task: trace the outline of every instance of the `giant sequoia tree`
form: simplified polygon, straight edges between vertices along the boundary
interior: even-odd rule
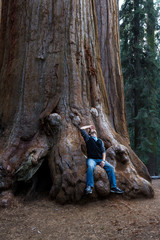
[[[123,84],[120,64],[117,7],[117,0],[85,0],[81,1],[73,0],[9,0],[2,2],[1,36],[0,47],[0,101],[1,105],[0,112],[0,184],[1,190],[11,189],[19,182],[27,182],[37,177],[37,182],[45,182],[47,177],[42,179],[44,169],[44,163],[48,163],[51,178],[50,195],[59,202],[78,201],[83,197],[86,183],[86,167],[85,146],[79,132],[78,126],[89,124],[95,124],[99,136],[104,140],[108,161],[115,166],[118,185],[130,196],[144,195],[150,197],[154,195],[147,169],[130,148],[125,115]],[[109,192],[109,184],[104,170],[97,166],[95,172],[95,196],[107,196]]]

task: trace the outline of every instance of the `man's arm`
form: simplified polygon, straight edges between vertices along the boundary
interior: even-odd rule
[[[102,154],[102,160],[100,164],[101,167],[103,168],[105,166],[105,162],[106,154],[105,152],[103,153]]]
[[[94,126],[92,125],[86,125],[88,126],[83,126],[79,129],[81,129],[85,130],[90,128],[94,128]]]
[[[106,153],[104,153],[106,152],[102,153],[102,161],[105,161],[106,157]]]
[[[92,125],[86,125],[88,126],[83,126],[80,128],[81,134],[85,141],[86,143],[89,139],[89,136],[85,130],[91,128],[92,126],[95,127]]]

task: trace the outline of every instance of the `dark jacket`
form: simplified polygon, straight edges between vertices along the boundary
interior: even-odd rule
[[[102,140],[98,138],[98,139],[96,142],[92,136],[89,136],[85,130],[81,129],[81,134],[84,139],[84,140],[86,144],[87,150],[87,154],[88,158],[97,159],[102,159],[102,153],[106,152],[105,151],[105,149],[104,144]]]

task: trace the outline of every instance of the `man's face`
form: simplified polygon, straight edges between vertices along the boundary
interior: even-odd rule
[[[97,136],[97,134],[95,130],[96,129],[90,129],[89,134],[91,136]]]

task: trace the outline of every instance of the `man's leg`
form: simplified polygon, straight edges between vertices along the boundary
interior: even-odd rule
[[[109,163],[106,161],[105,160],[105,164],[104,169],[106,170],[110,183],[110,187],[112,188],[116,188],[117,184],[116,183],[115,171],[113,166]]]
[[[106,161],[105,164],[104,169],[106,170],[110,183],[111,192],[113,193],[122,194],[123,192],[122,190],[117,187],[115,173],[114,167]]]
[[[93,159],[88,159],[87,162],[87,167],[88,165],[87,172],[87,186],[93,187],[94,186],[93,173],[94,170],[96,165],[96,161]]]

